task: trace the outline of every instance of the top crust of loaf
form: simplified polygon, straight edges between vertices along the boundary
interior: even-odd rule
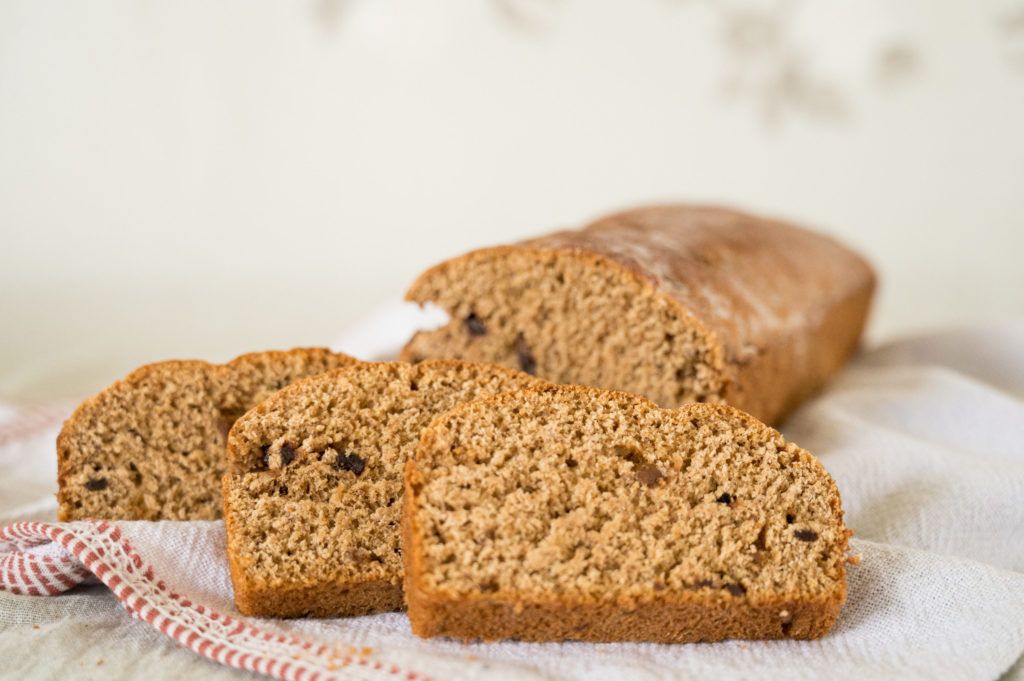
[[[581,229],[567,229],[511,245],[479,249],[441,263],[422,273],[407,290],[407,300],[427,302],[418,295],[437,272],[474,260],[517,250],[566,253],[577,257],[614,263],[646,286],[670,297],[678,306],[680,313],[720,343],[729,361],[742,359],[752,352],[750,344],[802,324],[804,318],[865,288],[874,289],[875,274],[866,260],[831,237],[778,221],[723,207],[678,204],[632,209],[605,217]]]
[[[601,219],[580,230],[566,230],[522,243],[543,249],[588,251],[609,258],[642,277],[677,302],[719,339],[729,360],[744,359],[751,351],[747,344],[807,323],[806,317],[874,284],[874,272],[863,258],[830,237],[786,223],[730,209],[710,206],[667,205],[628,210]]]
[[[144,365],[102,391],[82,402],[65,422],[57,439],[59,519],[66,520],[93,517],[128,519],[212,519],[220,516],[219,477],[224,467],[223,447],[228,429],[237,418],[251,406],[297,378],[359,361],[325,348],[298,348],[290,350],[247,353],[221,365],[198,360],[169,360]],[[160,496],[172,491],[173,480],[196,486],[191,492],[205,499],[199,507],[182,499],[173,513],[161,506]],[[143,432],[142,419],[162,400],[167,432]],[[191,462],[158,460],[161,448],[177,447],[194,455]],[[173,470],[159,471],[160,480],[145,480],[138,466],[170,464]],[[103,481],[104,489],[90,491],[85,487],[94,479]],[[110,493],[111,497],[97,504],[89,499]],[[122,483],[133,491],[113,490]],[[146,462],[129,460],[133,456],[141,456]],[[139,497],[129,504],[128,496]],[[142,490],[152,482],[154,489]]]
[[[638,297],[658,296],[669,302],[675,315],[687,323],[707,350],[702,360],[720,378],[720,387],[707,401],[723,400],[770,423],[776,422],[838,369],[858,343],[875,284],[874,272],[863,258],[831,238],[795,226],[725,208],[705,206],[663,205],[626,211],[599,220],[582,229],[561,231],[512,245],[477,250],[439,264],[424,272],[410,287],[405,298],[419,303],[437,302],[439,282],[455,275],[514,254],[532,256],[537,263],[547,261],[551,255],[617,270],[625,283],[636,288]],[[416,346],[435,351],[427,341],[431,331],[413,339],[402,358],[415,360]],[[672,402],[658,399],[662,406],[678,406]],[[466,359],[485,360],[483,356],[465,355]]]

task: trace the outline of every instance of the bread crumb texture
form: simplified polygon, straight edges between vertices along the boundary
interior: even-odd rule
[[[221,517],[220,479],[225,470],[225,438],[235,419],[265,397],[295,380],[357,362],[353,358],[318,348],[250,353],[221,366],[199,361],[168,361],[144,366],[83,403],[65,423],[57,441],[59,518],[66,521],[87,518],[162,520],[191,520],[214,519]]]
[[[500,363],[559,383],[588,385],[639,393],[668,408],[691,402],[727,402],[767,422],[775,422],[826,382],[857,347],[874,289],[873,271],[862,258],[828,237],[779,222],[721,208],[677,205],[643,208],[607,217],[582,229],[559,232],[514,245],[475,251],[433,267],[411,284],[407,299],[442,306],[452,318],[446,326],[416,334],[403,351],[403,360],[444,357]]]
[[[413,631],[422,636],[444,635],[465,639],[711,641],[729,638],[815,638],[830,630],[846,597],[844,568],[848,536],[835,483],[813,456],[746,414],[725,405],[688,405],[669,411],[635,395],[577,387],[562,387],[511,394],[465,404],[436,420],[426,432],[407,473],[404,517],[406,594]]]
[[[228,438],[230,473],[223,479],[229,555],[237,607],[245,614],[285,617],[331,617],[403,609],[400,519],[403,468],[431,419],[463,401],[542,384],[539,380],[508,368],[440,359],[419,364],[393,363],[363,364],[318,376],[286,388],[238,420]]]

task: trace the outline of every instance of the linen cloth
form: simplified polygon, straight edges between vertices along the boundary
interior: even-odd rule
[[[68,406],[28,412],[0,407],[0,525],[0,618],[0,678],[242,678],[251,673],[223,666],[227,662],[283,678],[582,679],[771,678],[1024,679],[1024,439],[1024,320],[889,343],[861,354],[829,389],[797,411],[780,429],[790,439],[816,454],[837,481],[861,563],[848,569],[849,597],[833,632],[818,641],[730,642],[688,645],[474,643],[416,639],[402,613],[323,621],[264,621],[238,618],[232,604],[221,523],[12,523],[53,518],[54,438]],[[385,310],[338,343],[365,356],[390,352],[394,347],[372,344],[373,337],[400,339],[417,320]],[[48,578],[57,591],[84,578],[87,582],[53,597],[14,594],[30,582],[42,587]]]

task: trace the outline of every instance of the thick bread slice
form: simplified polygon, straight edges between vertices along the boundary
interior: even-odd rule
[[[64,521],[92,517],[113,519],[178,520],[216,519],[221,516],[220,479],[226,469],[224,448],[227,433],[236,418],[268,395],[298,379],[357,362],[352,358],[320,347],[246,354],[222,366],[199,361],[168,361],[143,366],[80,405],[64,425],[57,441],[59,518]]]
[[[418,333],[403,350],[403,360],[442,357],[494,362],[526,371],[559,383],[589,385],[639,393],[668,408],[688,402],[726,402],[773,424],[832,377],[857,347],[874,289],[873,271],[860,256],[825,236],[776,221],[721,208],[669,205],[638,209],[607,217],[581,230],[559,232],[514,245],[475,251],[436,266],[417,278],[406,294],[409,301],[436,303],[448,312],[452,320],[442,328]]]
[[[224,477],[224,510],[229,558],[237,608],[244,614],[283,617],[336,617],[402,609],[399,515],[403,486],[403,466],[418,442],[421,432],[434,416],[466,400],[542,384],[539,380],[507,368],[445,360],[412,365],[403,363],[364,364],[310,378],[281,391],[238,420],[228,436],[229,474]]]
[[[632,394],[562,386],[503,395],[461,405],[431,423],[406,471],[403,534],[406,597],[413,630],[417,635],[483,639],[693,642],[727,639],[816,638],[830,630],[845,600],[845,562],[848,537],[836,485],[816,459],[752,417],[728,406],[692,404],[668,411]]]

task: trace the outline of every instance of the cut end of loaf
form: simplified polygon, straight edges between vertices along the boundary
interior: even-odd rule
[[[644,394],[665,407],[691,402],[716,402],[723,387],[722,353],[704,329],[679,306],[659,294],[643,278],[608,259],[579,251],[560,251],[518,246],[480,250],[434,268],[415,281],[406,298],[422,304],[430,302],[444,308],[451,317],[447,326],[418,333],[403,350],[403,360],[443,357],[492,362],[560,383],[592,385]]]
[[[62,521],[89,518],[160,520],[203,520],[221,517],[220,478],[225,469],[225,437],[236,419],[261,399],[297,379],[357,361],[321,348],[255,353],[242,356],[222,366],[198,361],[170,361],[145,366],[83,403],[66,422],[57,441],[59,486],[59,516]]]
[[[849,532],[843,525],[839,495],[830,477],[812,456],[744,413],[721,405],[691,405],[667,411],[633,395],[563,386],[532,394],[522,393],[466,404],[432,423],[407,471],[404,519],[406,595],[414,633],[474,639],[708,641],[730,638],[815,638],[831,629],[845,598],[844,562]]]

